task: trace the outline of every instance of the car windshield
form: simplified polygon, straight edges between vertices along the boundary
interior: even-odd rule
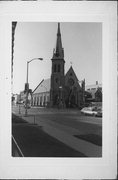
[[[85,109],[88,111],[92,111],[92,107],[89,107]]]

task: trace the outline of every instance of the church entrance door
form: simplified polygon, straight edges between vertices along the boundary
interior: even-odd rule
[[[54,98],[54,105],[58,105],[59,102],[57,101],[59,101],[58,98],[59,100],[58,95],[57,93]]]
[[[76,105],[76,99],[75,95],[71,95],[70,100],[70,107],[75,107]]]

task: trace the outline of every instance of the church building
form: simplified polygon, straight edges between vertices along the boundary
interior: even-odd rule
[[[52,64],[51,71],[51,76],[49,79],[43,80],[40,83],[35,89],[32,94],[32,106],[41,106],[58,107],[62,108],[71,107],[82,107],[84,104],[85,81],[86,80],[82,80],[80,85],[79,81],[80,82],[77,77],[72,66],[71,66],[69,70],[65,73],[65,65],[66,63],[64,59],[64,49],[62,45],[61,35],[60,28],[60,23],[58,23],[57,36],[56,42],[56,46],[53,52],[53,55],[51,60]]]

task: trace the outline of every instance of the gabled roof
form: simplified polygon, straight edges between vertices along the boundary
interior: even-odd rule
[[[90,93],[91,93],[93,99],[94,97],[95,99],[95,95],[99,90],[102,94],[102,84],[96,84],[94,85],[90,85],[86,86],[86,91]]]
[[[36,94],[45,92],[49,92],[50,90],[50,79],[45,79],[44,81],[43,79],[35,89],[33,92],[33,94]]]
[[[77,81],[78,81],[78,79],[74,71],[72,66],[71,66],[65,75],[65,77],[70,75],[72,73]]]

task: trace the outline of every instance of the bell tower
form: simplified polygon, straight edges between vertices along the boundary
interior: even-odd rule
[[[65,71],[64,67],[65,63],[64,56],[64,50],[62,46],[61,36],[60,27],[60,23],[58,23],[57,36],[56,44],[56,48],[53,51],[53,56],[51,60],[52,61],[51,78],[51,87],[50,94],[51,106],[63,106],[64,104],[64,95],[65,79]]]

